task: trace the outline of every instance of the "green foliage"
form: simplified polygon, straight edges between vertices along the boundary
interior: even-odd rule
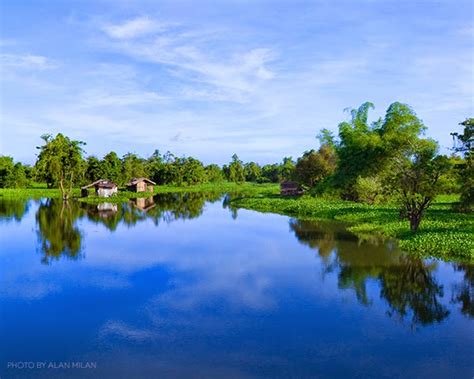
[[[40,178],[47,182],[49,187],[59,187],[61,191],[63,199],[68,199],[72,191],[73,185],[81,183],[84,170],[84,162],[82,157],[83,151],[81,147],[84,143],[80,141],[71,140],[67,137],[59,133],[54,139],[51,135],[43,135],[44,145],[39,147],[40,153],[37,161],[35,167]]]
[[[0,156],[0,188],[24,188],[28,186],[29,181],[27,177],[27,172],[25,167],[20,162],[14,163],[13,158],[6,156]]]
[[[292,158],[293,157],[284,157],[283,160],[282,164],[280,166],[280,179],[283,180],[289,180],[293,177],[295,169],[295,163]]]
[[[351,110],[351,121],[339,124],[339,141],[337,145],[338,165],[335,182],[339,188],[343,189],[345,198],[357,200],[353,187],[358,177],[367,177],[375,175],[382,175],[386,172],[390,172],[390,166],[393,161],[404,154],[407,148],[417,141],[419,134],[426,129],[412,109],[407,105],[396,102],[390,105],[386,112],[385,118],[369,124],[368,119],[368,111],[374,107],[372,103],[366,102],[357,109]]]
[[[86,183],[90,183],[100,179],[107,179],[104,175],[103,165],[99,159],[94,156],[89,156],[86,160],[86,164],[85,177]]]
[[[261,182],[262,176],[262,169],[257,163],[253,162],[249,162],[244,165],[245,180],[249,182]]]
[[[224,166],[224,172],[227,180],[231,182],[237,183],[241,183],[245,181],[245,173],[243,165],[243,162],[238,158],[237,154],[232,155],[232,160],[228,166]]]
[[[296,179],[299,183],[307,186],[308,187],[313,187],[333,173],[336,167],[336,158],[335,151],[330,145],[322,145],[318,152],[313,150],[305,152],[301,158],[299,158],[295,166],[294,175]]]
[[[101,170],[102,179],[106,179],[118,184],[122,184],[122,163],[120,159],[116,153],[112,151],[104,156],[101,162]]]
[[[205,167],[205,168],[207,180],[208,182],[213,183],[220,182],[224,180],[224,177],[222,169],[217,165],[215,164],[211,164]]]
[[[429,207],[441,188],[439,184],[439,180],[442,174],[448,171],[449,167],[449,161],[447,157],[437,155],[437,144],[431,140],[419,140],[412,148],[412,152],[399,162],[394,182],[394,190],[398,193],[401,205],[401,216],[409,219],[411,231],[416,231],[418,228],[425,210]]]
[[[122,172],[121,179],[119,183],[123,185],[133,178],[142,177],[146,177],[145,165],[145,161],[141,158],[139,158],[136,154],[128,153],[122,157]]]
[[[460,172],[461,190],[461,196],[460,203],[458,208],[462,211],[471,212],[474,208],[474,118],[469,118],[459,124],[464,127],[463,134],[453,133],[451,134],[456,138],[459,145],[455,147],[455,151],[462,153],[465,159],[465,163],[461,168]]]
[[[356,181],[354,187],[354,191],[359,201],[369,204],[376,204],[380,203],[383,197],[384,188],[380,177],[376,176],[363,177],[359,176]]]

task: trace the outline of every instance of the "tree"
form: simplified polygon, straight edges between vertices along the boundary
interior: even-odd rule
[[[260,182],[265,182],[276,183],[280,181],[281,177],[281,167],[277,164],[267,164],[262,167],[262,172]]]
[[[439,182],[440,176],[449,169],[449,159],[445,156],[441,156],[437,155],[438,146],[434,141],[425,139],[417,141],[410,154],[399,161],[396,175],[393,183],[395,191],[398,193],[401,205],[401,216],[410,220],[410,230],[417,231],[424,213],[440,190]]]
[[[249,162],[244,165],[245,179],[246,181],[251,182],[258,182],[261,180],[262,170],[260,166],[257,163],[253,162]]]
[[[121,160],[116,153],[112,151],[104,156],[101,162],[101,171],[104,178],[116,183],[121,183],[122,164]]]
[[[284,157],[281,165],[280,166],[280,176],[282,180],[290,180],[293,176],[295,169],[295,163],[292,158],[293,157]]]
[[[309,187],[313,187],[333,173],[336,167],[336,158],[334,149],[328,145],[323,145],[317,152],[313,150],[307,151],[298,160],[295,167],[295,177],[299,183],[303,184]]]
[[[0,188],[23,188],[27,187],[28,183],[25,167],[18,161],[15,165],[13,158],[8,156],[0,156]]]
[[[355,193],[356,193],[358,200],[370,204],[374,204],[378,203],[382,196],[384,190],[382,182],[380,176],[375,176],[363,177],[359,176],[356,181],[354,188]]]
[[[86,178],[88,182],[93,182],[100,179],[109,179],[106,177],[104,177],[103,169],[103,165],[99,159],[94,156],[89,156],[86,161],[85,180]]]
[[[377,175],[384,175],[391,172],[391,165],[394,160],[404,155],[408,147],[419,139],[419,135],[425,130],[425,126],[408,105],[397,102],[391,104],[387,110],[384,118],[369,124],[368,119],[368,111],[374,107],[372,103],[366,102],[357,109],[351,109],[351,121],[339,123],[339,141],[336,145],[338,160],[338,167],[335,178],[336,185],[343,190],[344,197],[353,200],[357,199],[354,189],[354,185],[358,177],[367,177]]]
[[[189,185],[201,184],[207,181],[206,171],[201,161],[191,157],[186,158],[181,158],[176,160],[174,164],[178,166],[179,178],[178,176],[179,181],[183,182]]]
[[[222,170],[218,165],[214,164],[211,164],[205,167],[207,179],[210,182],[219,182],[223,180],[224,179]]]
[[[241,183],[245,181],[245,177],[244,168],[242,162],[238,157],[236,153],[232,156],[232,160],[228,167],[227,165],[226,168],[226,174],[227,180],[231,181],[232,182]]]
[[[459,124],[464,127],[463,134],[451,133],[456,141],[460,145],[455,145],[454,150],[461,153],[464,157],[465,161],[461,166],[460,170],[461,186],[460,211],[472,211],[474,204],[474,118],[469,118]]]
[[[144,160],[140,158],[135,154],[131,153],[128,153],[122,157],[122,167],[121,184],[126,183],[133,178],[138,177],[145,177],[145,164]]]
[[[84,169],[84,162],[82,156],[83,152],[81,145],[85,144],[84,142],[72,140],[62,134],[58,134],[55,138],[48,134],[41,137],[44,141],[44,145],[37,148],[41,150],[35,165],[38,173],[42,179],[46,181],[49,187],[57,186],[61,191],[63,200],[67,200],[70,196],[72,192],[73,185],[80,182]]]

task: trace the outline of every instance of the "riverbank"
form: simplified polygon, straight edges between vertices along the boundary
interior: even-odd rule
[[[200,192],[225,193],[237,193],[242,196],[269,195],[279,193],[279,185],[271,183],[267,184],[245,183],[218,182],[216,183],[207,183],[198,185],[184,186],[157,185],[153,194],[146,192],[137,193],[123,190],[119,190],[117,194],[111,197],[107,198],[95,196],[91,196],[84,198],[80,197],[81,193],[80,188],[74,188],[71,197],[81,201],[94,203],[107,202],[117,203],[136,198],[147,197],[158,194],[169,193]],[[29,199],[52,198],[61,198],[61,193],[59,189],[49,189],[44,185],[36,183],[33,187],[24,189],[0,189],[0,198],[13,199]]]
[[[436,202],[428,209],[417,233],[410,232],[408,221],[399,219],[399,212],[396,204],[375,206],[339,200],[328,200],[306,196],[295,198],[287,198],[276,195],[256,195],[255,196],[235,198],[231,203],[234,207],[279,214],[305,219],[321,219],[342,221],[349,224],[348,229],[363,238],[374,234],[387,238],[394,238],[398,240],[400,248],[413,254],[424,257],[434,257],[444,259],[462,258],[464,260],[474,261],[474,215],[458,213],[452,210],[452,204],[457,201],[457,196],[449,195],[439,196]]]

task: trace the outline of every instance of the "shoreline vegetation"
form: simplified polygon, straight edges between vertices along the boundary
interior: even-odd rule
[[[440,258],[446,260],[451,259],[474,260],[474,215],[470,213],[460,213],[453,210],[453,206],[459,199],[459,195],[438,195],[435,202],[427,211],[418,231],[415,233],[410,230],[408,223],[400,218],[398,204],[370,205],[365,203],[317,197],[306,195],[295,197],[279,196],[279,186],[273,183],[267,184],[219,182],[187,186],[178,186],[168,185],[156,186],[153,193],[137,193],[120,190],[117,195],[108,198],[95,196],[81,198],[79,188],[73,188],[73,200],[90,203],[118,203],[159,194],[195,192],[231,193],[237,196],[229,202],[232,207],[253,210],[258,212],[279,214],[304,220],[333,220],[345,223],[348,229],[362,239],[377,237],[393,239],[397,241],[401,249],[415,256]],[[45,184],[35,183],[29,189],[0,189],[0,199],[20,199],[61,198],[61,191],[57,189],[47,189]]]
[[[322,129],[317,136],[320,148],[308,150],[296,159],[285,157],[277,163],[260,164],[253,161],[244,162],[235,153],[227,164],[205,164],[193,156],[177,156],[168,151],[164,155],[156,148],[151,156],[143,157],[129,152],[121,157],[112,150],[101,158],[93,155],[85,156],[85,142],[72,139],[60,133],[54,136],[44,133],[35,166],[23,165],[12,157],[0,155],[0,198],[61,198],[64,202],[73,199],[86,203],[121,202],[162,193],[206,192],[213,194],[229,194],[224,201],[230,206],[282,214],[299,218],[329,219],[349,223],[349,230],[365,238],[375,235],[399,240],[402,249],[414,254],[447,259],[453,257],[474,258],[474,118],[468,118],[458,124],[463,128],[462,133],[452,132],[453,146],[450,156],[440,153],[438,143],[425,135],[427,128],[409,105],[398,102],[391,103],[383,116],[373,122],[369,121],[369,111],[375,107],[371,102],[365,102],[358,108],[350,110],[350,118],[339,123],[337,136],[330,129]],[[289,198],[280,196],[279,186],[285,191],[301,197]],[[100,197],[87,195],[93,187]],[[154,185],[153,192],[146,192],[149,185]]]
[[[439,258],[444,260],[455,259],[474,261],[474,215],[470,213],[460,213],[453,210],[453,206],[459,199],[459,195],[439,195],[436,200],[426,213],[417,232],[413,232],[405,220],[400,219],[398,204],[372,205],[350,201],[315,198],[308,195],[294,198],[275,195],[258,195],[250,197],[240,197],[231,201],[231,206],[267,213],[274,213],[298,218],[304,220],[334,220],[348,224],[347,229],[362,239],[369,239],[373,237],[379,237],[393,239],[397,241],[401,249],[415,256]]]

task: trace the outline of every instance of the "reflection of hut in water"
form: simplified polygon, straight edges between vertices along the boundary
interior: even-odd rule
[[[118,209],[118,208],[117,204],[107,203],[101,203],[97,205],[97,209],[98,213],[101,218],[107,218],[113,216],[117,213]]]
[[[285,181],[280,184],[280,191],[281,195],[289,196],[302,195],[304,192],[300,185],[298,183],[290,181]]]
[[[97,196],[104,197],[109,197],[117,193],[117,185],[109,180],[100,179],[96,181],[85,186],[81,187],[81,196],[86,198],[89,194],[89,189],[94,188]]]
[[[141,198],[131,199],[131,203],[137,208],[144,211],[147,211],[155,207],[156,205],[152,196],[148,198]]]
[[[127,186],[127,190],[133,192],[149,192],[153,193],[154,189],[154,185],[156,185],[156,183],[146,178],[134,178],[125,186]]]

